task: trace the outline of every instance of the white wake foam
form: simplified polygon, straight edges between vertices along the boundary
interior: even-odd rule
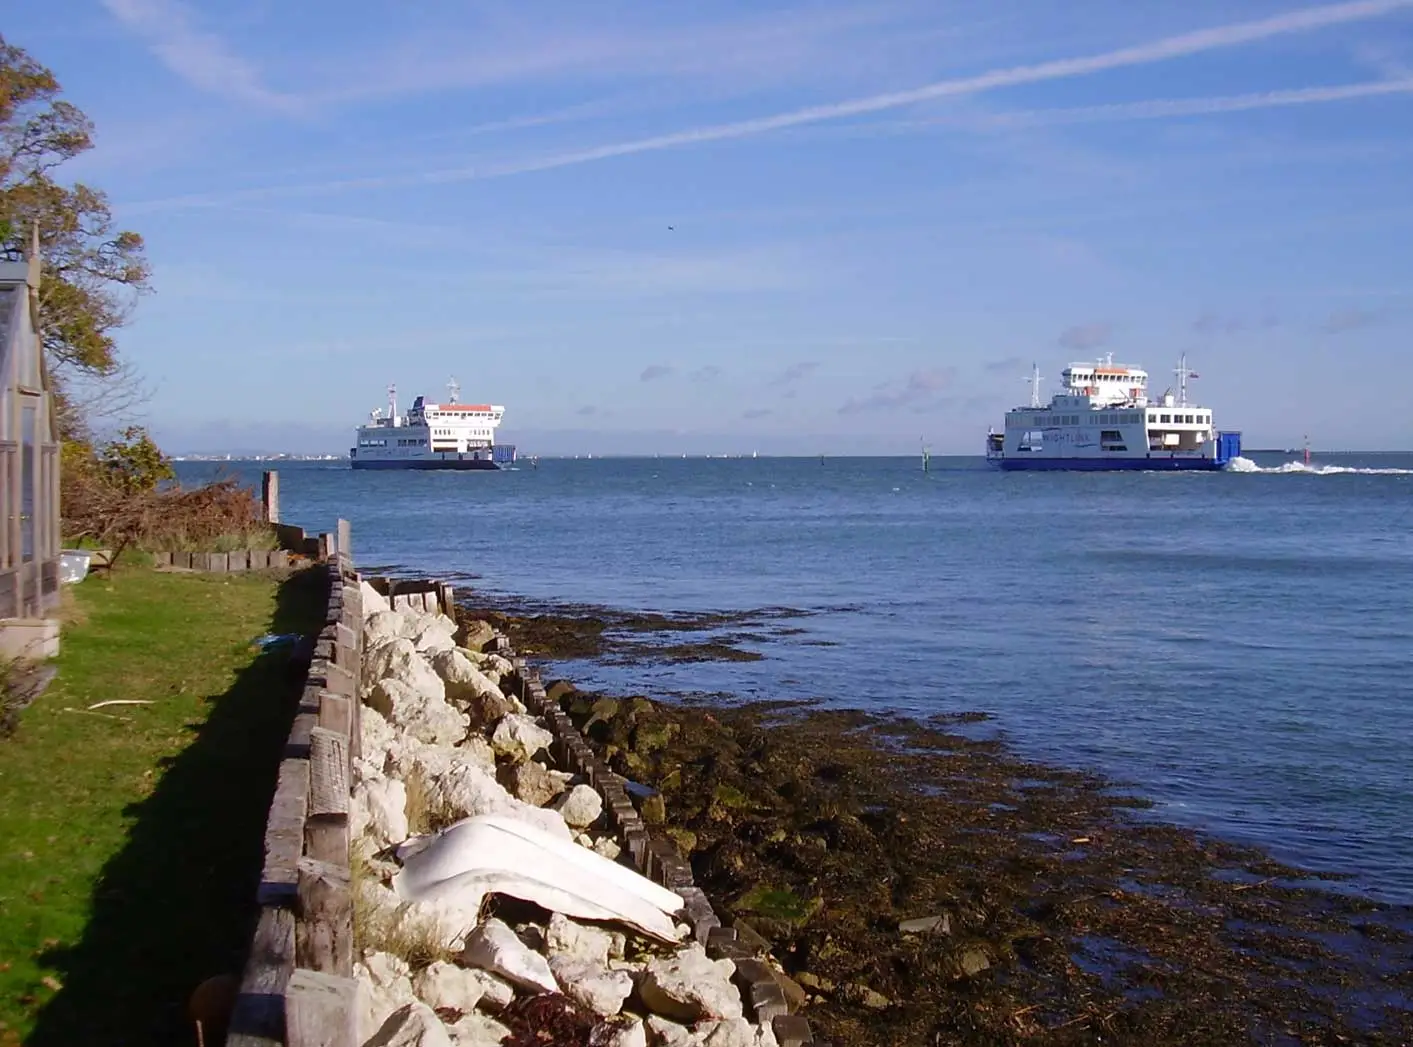
[[[1290,461],[1278,466],[1264,467],[1245,457],[1235,457],[1227,464],[1226,470],[1231,472],[1246,473],[1317,475],[1319,476],[1348,474],[1367,475],[1413,475],[1413,469],[1389,468],[1366,468],[1329,465],[1307,465],[1302,461]]]

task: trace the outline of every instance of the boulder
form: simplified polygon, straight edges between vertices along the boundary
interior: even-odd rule
[[[557,801],[554,807],[561,815],[571,828],[585,829],[598,820],[603,811],[603,799],[595,789],[585,784],[575,786]]]
[[[600,1023],[591,1031],[588,1042],[593,1047],[647,1047],[648,1043],[647,1027],[640,1017],[629,1015],[620,1015],[614,1019]]]
[[[413,640],[417,650],[429,656],[437,653],[454,652],[456,646],[453,635],[454,631],[446,626],[443,619],[434,619],[422,623]]]
[[[416,648],[411,640],[399,637],[374,648],[365,656],[363,669],[364,697],[370,696],[380,681],[392,678],[419,692],[442,700],[446,697],[445,685],[426,659]]]
[[[408,826],[406,814],[406,788],[400,780],[379,777],[362,781],[352,790],[350,817],[350,834],[354,839],[365,834],[374,841],[378,849],[401,843],[408,837]]]
[[[354,975],[357,986],[358,1026],[358,1040],[362,1043],[378,1032],[391,1015],[403,1006],[416,1001],[407,964],[402,959],[387,953],[375,952],[366,956],[363,962],[354,964]]]
[[[611,955],[622,956],[624,946],[624,936],[603,929],[582,925],[558,913],[553,913],[546,929],[545,946],[551,960],[560,957],[606,966]]]
[[[643,1021],[636,1016],[626,1021],[605,1023],[596,1027],[591,1034],[590,1043],[596,1047],[647,1047],[647,1031]]]
[[[480,1013],[468,1013],[446,1028],[455,1047],[497,1047],[512,1034],[509,1028],[496,1020]]]
[[[377,682],[367,700],[367,704],[380,713],[394,726],[400,728],[419,741],[434,745],[453,745],[466,737],[469,719],[450,705],[438,694],[403,682],[396,678],[388,678]],[[433,677],[439,687],[442,681]]]
[[[397,733],[381,713],[365,704],[364,708],[360,710],[360,737],[362,757],[380,765],[385,759],[389,749],[397,739]]]
[[[529,949],[503,921],[492,918],[484,922],[468,935],[462,957],[464,962],[501,976],[514,984],[536,991],[555,993],[559,988],[545,958]]]
[[[655,1014],[681,1021],[696,1021],[704,1019],[733,1019],[742,1017],[743,1012],[740,994],[731,981],[736,966],[728,959],[711,961],[700,946],[692,945],[671,956],[654,958],[648,962],[638,989],[644,1003]]]
[[[412,1002],[401,1007],[389,1016],[373,1036],[364,1043],[364,1047],[452,1047],[452,1042],[445,1026],[430,1007],[421,1002]]]
[[[505,702],[497,682],[490,679],[460,651],[453,648],[439,650],[429,656],[434,670],[444,682],[448,700],[463,703],[476,695],[498,700],[503,707]],[[489,725],[493,720],[485,721]]]
[[[592,848],[598,854],[611,860],[617,860],[621,852],[621,847],[612,837],[604,836],[595,841]]]
[[[517,764],[509,770],[506,776],[508,787],[513,795],[525,803],[538,807],[544,806],[565,790],[563,784],[538,762],[532,760]]]
[[[461,646],[473,651],[481,651],[494,638],[494,628],[490,623],[483,620],[468,620],[463,623],[463,634]]]
[[[527,804],[513,797],[484,768],[468,763],[459,763],[443,776],[427,784],[429,794],[457,819],[481,815],[499,814],[518,819],[562,838],[569,839],[573,837],[558,812]]]
[[[418,974],[412,983],[417,997],[437,1011],[449,1010],[461,1014],[472,1013],[484,994],[484,988],[479,976],[486,972],[469,970],[445,961],[436,961]]]
[[[524,762],[529,760],[537,753],[547,748],[553,741],[553,735],[547,730],[540,726],[530,717],[518,714],[508,714],[500,720],[491,738],[492,747],[499,754],[507,757],[515,762]]]
[[[696,1041],[703,1047],[778,1047],[778,1043],[770,1025],[756,1026],[743,1017],[715,1022],[701,1022],[694,1027],[693,1034]]]
[[[466,711],[472,722],[482,729],[494,728],[509,713],[524,713],[524,706],[511,696],[486,691],[466,695],[461,700],[461,705]]]
[[[412,635],[413,623],[401,612],[383,608],[368,616],[365,621],[363,639],[365,652],[370,652],[396,638],[408,638]]]
[[[633,979],[627,972],[607,970],[599,964],[563,955],[550,957],[549,966],[552,974],[562,987],[565,994],[577,1003],[602,1017],[608,1017],[621,1012],[623,1003],[633,990]]]
[[[365,621],[376,613],[389,611],[390,606],[386,598],[373,587],[367,580],[360,582],[361,605]]]
[[[646,1020],[649,1041],[656,1047],[700,1047],[700,1042],[693,1034],[691,1030],[679,1024],[654,1014],[648,1016]]]

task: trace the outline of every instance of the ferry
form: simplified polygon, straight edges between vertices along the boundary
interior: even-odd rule
[[[446,403],[433,404],[418,396],[405,416],[398,413],[396,386],[388,386],[388,407],[373,409],[368,422],[356,429],[356,446],[349,450],[352,469],[424,469],[495,470],[508,466],[517,460],[514,445],[496,445],[493,436],[503,417],[505,407],[491,404],[460,404],[459,387],[453,378],[448,384],[449,397]]]
[[[1062,373],[1063,389],[1042,406],[1039,367],[1033,365],[1031,404],[1006,411],[1003,431],[988,430],[985,457],[990,465],[1005,470],[1221,470],[1241,455],[1241,432],[1217,430],[1211,409],[1188,402],[1187,381],[1198,376],[1187,367],[1185,355],[1174,372],[1178,379],[1178,394],[1169,389],[1155,400],[1148,399],[1148,373],[1140,368],[1115,364],[1110,353],[1099,363],[1071,363]]]

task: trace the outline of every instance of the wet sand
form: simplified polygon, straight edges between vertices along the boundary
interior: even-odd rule
[[[1142,798],[1125,795],[1100,776],[1024,761],[995,741],[979,740],[954,718],[923,722],[795,702],[657,701],[579,692],[570,680],[550,689],[617,772],[657,792],[641,805],[687,857],[719,912],[761,936],[808,997],[804,1012],[820,1036],[847,1044],[1400,1044],[1413,1042],[1413,910],[1352,896],[1252,849],[1152,819]],[[491,619],[531,659],[707,659],[745,654],[730,639],[792,617],[787,609],[705,616],[634,615],[597,608],[501,604],[466,608],[468,616]]]

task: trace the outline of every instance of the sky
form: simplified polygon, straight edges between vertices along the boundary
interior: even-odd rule
[[[440,400],[454,376],[465,400],[506,406],[500,438],[527,453],[918,453],[981,453],[986,429],[1027,397],[1033,362],[1052,393],[1066,364],[1105,356],[1148,369],[1161,392],[1183,352],[1197,373],[1190,394],[1251,446],[1413,449],[1413,0],[1315,4],[1224,0],[920,0],[657,3],[598,0],[479,2],[48,0],[6,12],[4,34],[48,66],[97,126],[97,147],[58,172],[107,191],[119,223],[147,238],[155,292],[139,301],[119,344],[151,390],[137,416],[169,451],[341,451],[388,391]]]

